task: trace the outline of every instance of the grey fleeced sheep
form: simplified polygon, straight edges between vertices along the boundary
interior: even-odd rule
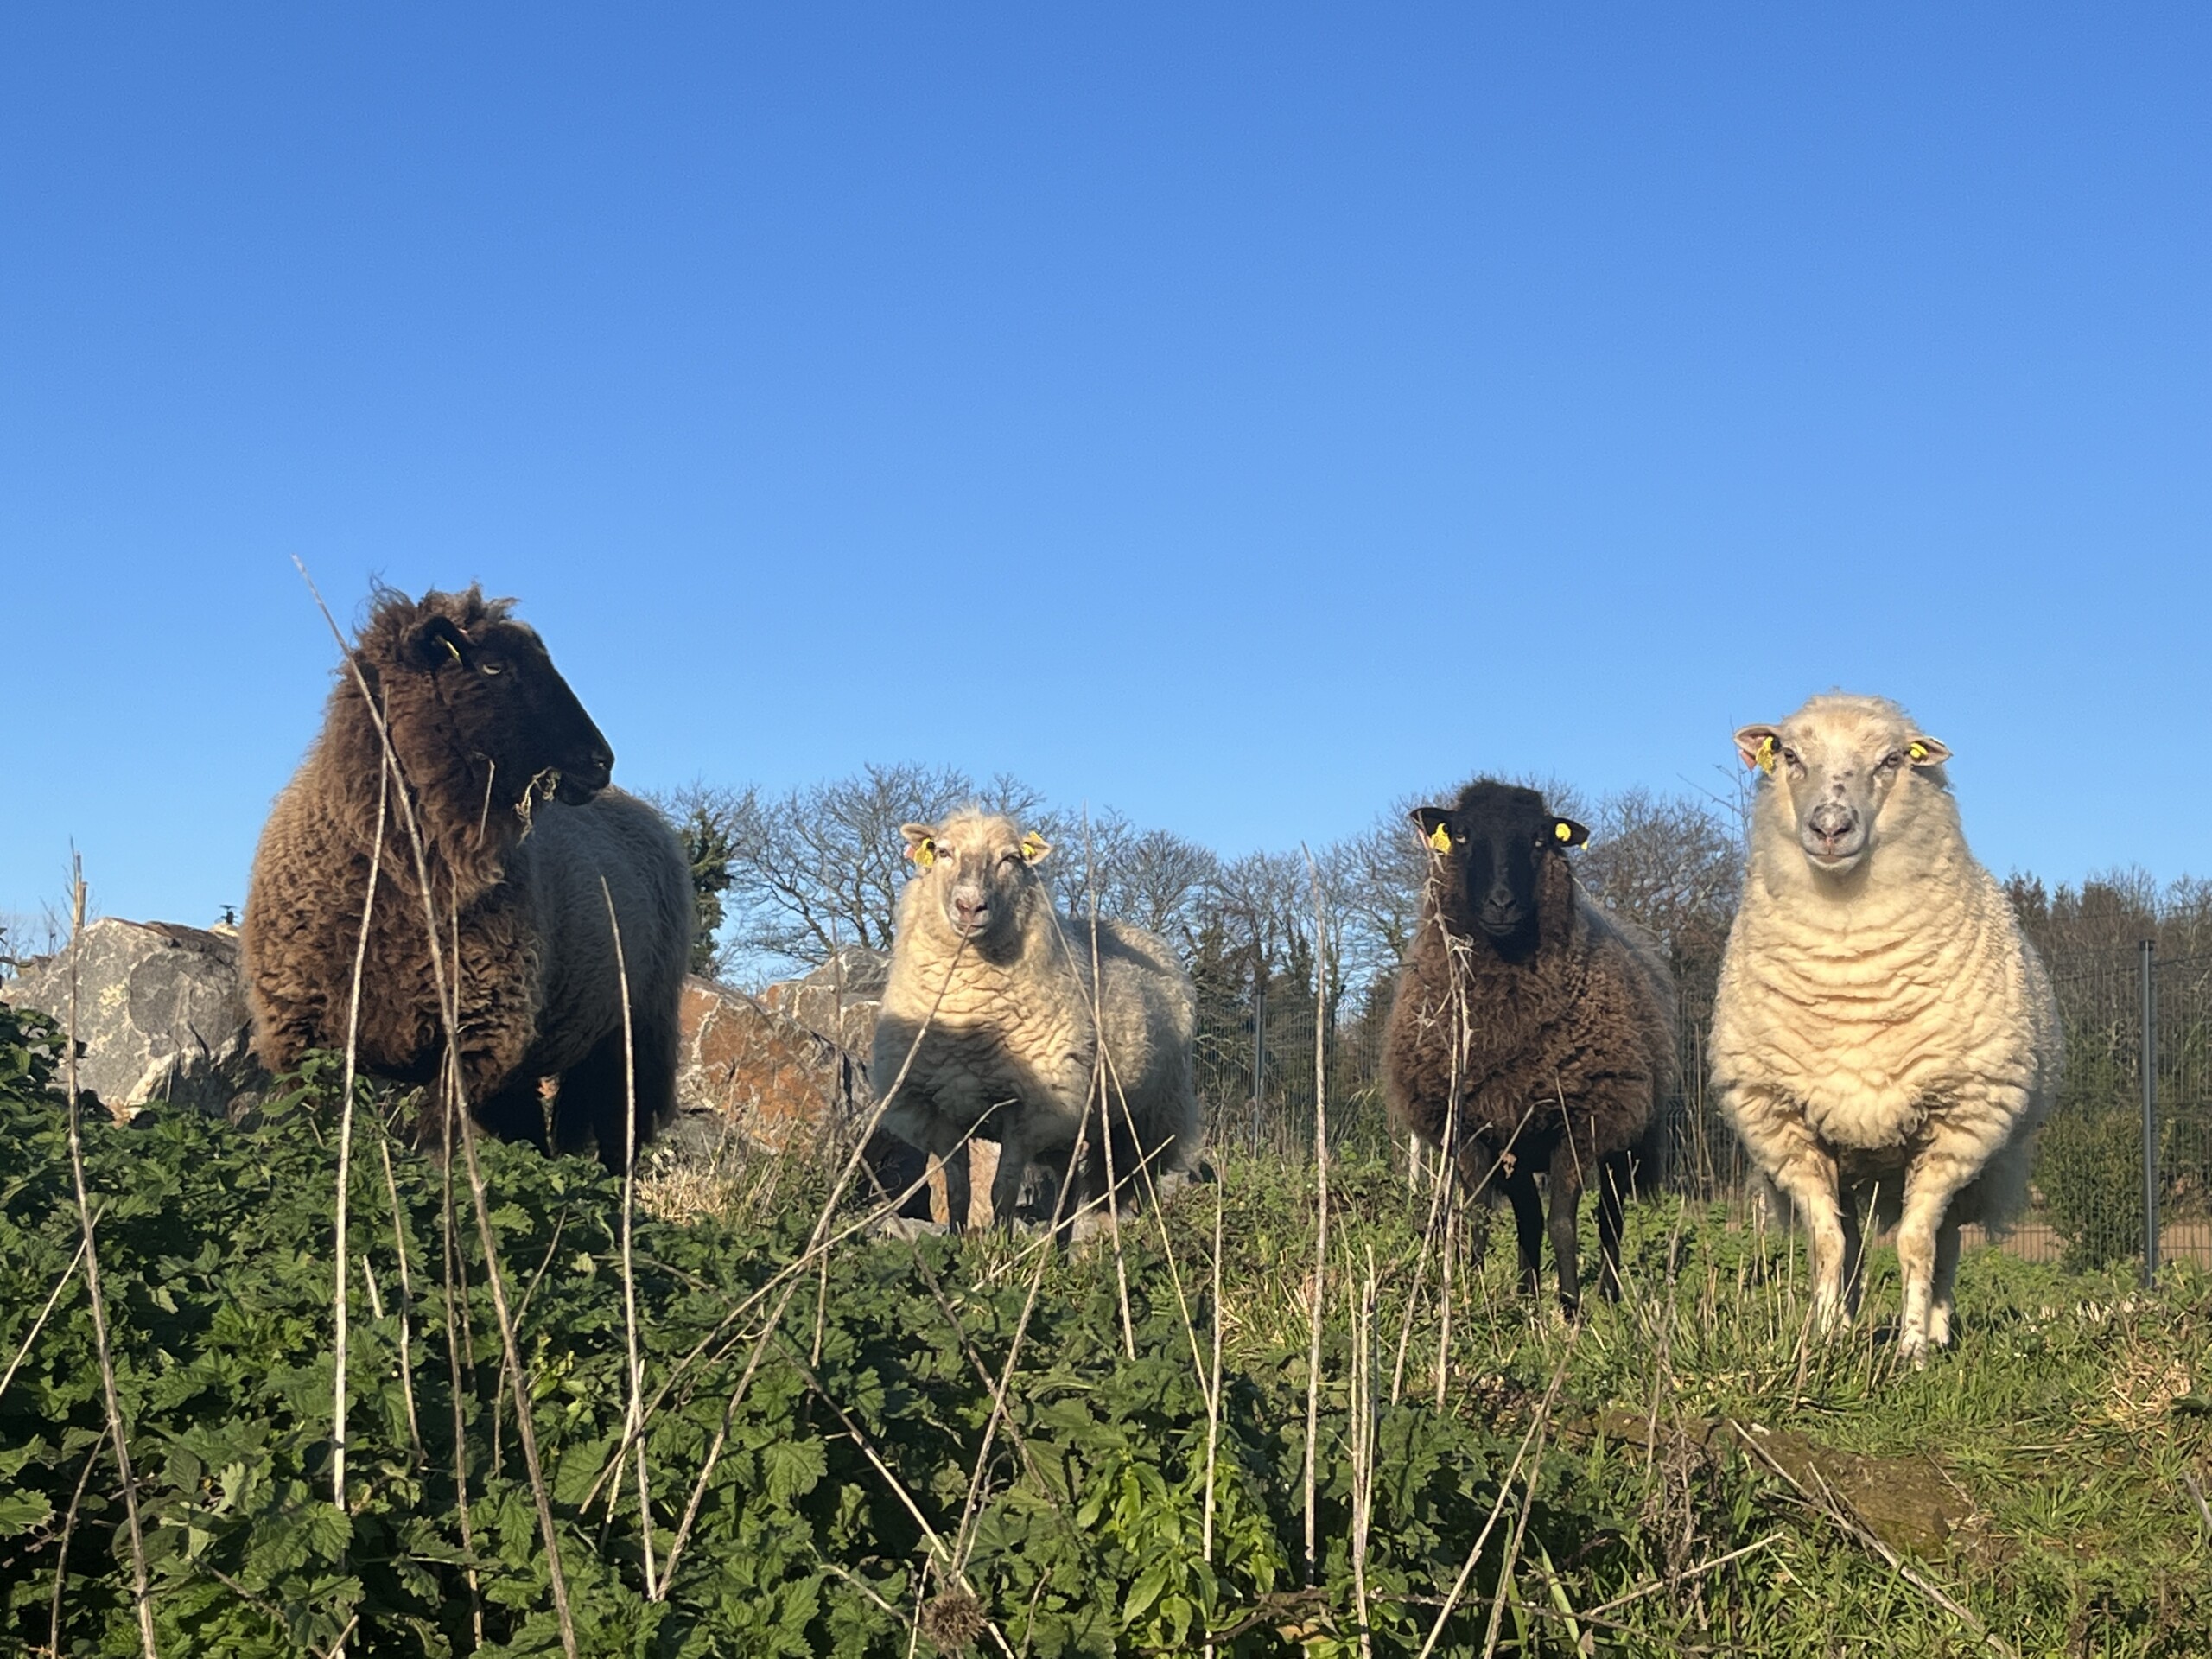
[[[1202,1134],[1192,1075],[1197,1007],[1190,980],[1163,941],[1140,929],[1102,919],[1096,924],[1095,1014],[1092,923],[1059,918],[1038,868],[1051,848],[1007,818],[969,810],[933,826],[911,823],[902,829],[917,873],[900,897],[890,971],[874,1034],[872,1075],[890,1095],[882,1126],[944,1163],[951,1224],[963,1225],[969,1208],[964,1141],[978,1131],[1001,1142],[992,1206],[1001,1224],[1013,1217],[1028,1166],[1038,1161],[1063,1178],[1080,1140],[1084,1150],[1070,1195],[1087,1209],[1109,1194],[1108,1162],[1120,1194],[1141,1192],[1195,1165]]]
[[[1748,726],[1735,735],[1739,753],[1764,773],[1754,804],[1745,888],[1720,976],[1711,1045],[1712,1072],[1723,1109],[1764,1175],[1794,1206],[1809,1231],[1817,1316],[1831,1325],[1856,1301],[1859,1236],[1853,1195],[1871,1192],[1879,1217],[1895,1217],[1904,1297],[1899,1351],[1916,1361],[1948,1341],[1961,1223],[2002,1226],[2023,1207],[2032,1135],[2048,1107],[2062,1065],[2058,1013],[2048,979],[1998,885],[1968,851],[1943,767],[1950,752],[1885,699],[1833,694],[1815,697],[1779,726]]]

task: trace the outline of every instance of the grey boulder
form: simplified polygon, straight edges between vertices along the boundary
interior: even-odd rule
[[[236,934],[177,925],[104,918],[86,925],[76,944],[78,1083],[120,1118],[152,1102],[167,1102],[220,1115],[267,1081],[249,1050],[248,1012],[242,995]],[[0,998],[14,1006],[41,1010],[65,1027],[70,1019],[71,949],[22,963],[15,977],[0,984]]]

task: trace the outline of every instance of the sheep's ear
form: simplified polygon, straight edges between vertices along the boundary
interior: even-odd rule
[[[1427,847],[1437,852],[1448,852],[1452,844],[1448,810],[1432,806],[1423,806],[1414,810],[1409,816]]]
[[[1032,830],[1025,834],[1020,844],[1020,850],[1025,863],[1033,866],[1043,861],[1053,849],[1037,831]]]
[[[1906,752],[1911,764],[1916,766],[1928,766],[1942,765],[1950,758],[1951,753],[1947,745],[1934,738],[1923,734],[1916,734],[1908,743]]]
[[[1777,728],[1768,725],[1751,725],[1739,729],[1734,735],[1734,742],[1746,766],[1758,768],[1771,776],[1777,768],[1780,745],[1780,734]]]
[[[400,653],[403,662],[422,671],[431,671],[448,662],[463,661],[462,645],[467,643],[466,635],[450,618],[435,613],[408,627],[402,638]]]
[[[901,824],[901,833],[906,843],[904,855],[913,862],[918,868],[927,869],[934,864],[937,857],[933,826],[913,823]]]
[[[1561,848],[1578,847],[1586,844],[1590,837],[1590,831],[1586,827],[1573,820],[1562,817],[1554,820],[1551,829],[1551,836],[1554,844]]]

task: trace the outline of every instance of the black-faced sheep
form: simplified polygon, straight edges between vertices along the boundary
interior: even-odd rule
[[[1194,1085],[1195,998],[1190,981],[1165,944],[1145,931],[1103,919],[1096,924],[1095,1017],[1092,923],[1059,918],[1038,867],[1051,849],[1005,817],[966,810],[938,825],[903,826],[916,874],[900,897],[890,972],[875,1030],[872,1074],[891,1095],[882,1126],[944,1161],[950,1222],[962,1225],[969,1210],[963,1142],[979,1129],[1001,1143],[992,1204],[1000,1222],[1013,1217],[1028,1166],[1038,1161],[1064,1178],[1079,1136],[1086,1153],[1071,1184],[1072,1201],[1088,1206],[1107,1196],[1109,1156],[1117,1198],[1189,1171],[1199,1154],[1200,1124]]]
[[[1393,1006],[1386,1044],[1386,1084],[1394,1110],[1429,1144],[1451,1151],[1467,1185],[1503,1190],[1515,1213],[1523,1289],[1535,1294],[1546,1220],[1534,1176],[1545,1173],[1552,1200],[1549,1226],[1563,1306],[1579,1305],[1576,1213],[1582,1188],[1594,1178],[1599,1189],[1601,1294],[1618,1298],[1622,1200],[1637,1177],[1639,1156],[1674,1062],[1672,980],[1655,951],[1580,891],[1565,853],[1588,838],[1583,827],[1551,813],[1539,792],[1484,779],[1466,787],[1452,808],[1420,807],[1412,817],[1432,855],[1427,893]]]
[[[1779,726],[1747,726],[1735,737],[1739,753],[1760,772],[1745,885],[1719,979],[1711,1044],[1712,1072],[1723,1109],[1760,1169],[1796,1208],[1809,1231],[1817,1314],[1833,1325],[1856,1300],[1859,1237],[1853,1194],[1872,1190],[1878,1216],[1896,1219],[1904,1299],[1900,1352],[1917,1361],[1948,1339],[1961,1223],[2005,1224],[2022,1207],[2032,1134],[2047,1108],[2062,1065],[2059,1022],[2051,986],[1999,887],[1967,849],[1943,767],[1950,752],[1883,698],[1818,696]]]
[[[447,1052],[416,866],[395,795],[403,787],[413,803],[450,984],[457,941],[460,1079],[477,1121],[497,1134],[569,1151],[595,1140],[602,1161],[624,1165],[629,1129],[622,998],[602,877],[613,900],[630,991],[639,1140],[673,1112],[679,999],[693,917],[688,865],[673,834],[654,809],[609,786],[613,753],[531,630],[474,588],[462,594],[381,594],[359,636],[330,696],[321,734],[274,806],[257,851],[242,929],[245,974],[257,1058],[281,1073],[310,1047],[342,1048],[379,808],[383,750],[360,682],[384,712],[399,773],[385,818],[377,896],[362,973],[358,1054],[363,1070],[406,1083],[436,1081]],[[543,1078],[559,1080],[550,1124],[540,1091]],[[443,1124],[435,1115],[419,1128],[427,1138]]]

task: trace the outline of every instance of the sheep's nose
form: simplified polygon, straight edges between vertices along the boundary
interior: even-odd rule
[[[603,788],[610,782],[614,757],[610,748],[603,741],[591,745],[585,750],[582,763],[568,768],[576,775],[577,781],[595,790]]]
[[[1808,821],[1815,832],[1824,839],[1834,840],[1847,833],[1851,827],[1852,818],[1849,810],[1839,803],[1827,802],[1815,808]]]

